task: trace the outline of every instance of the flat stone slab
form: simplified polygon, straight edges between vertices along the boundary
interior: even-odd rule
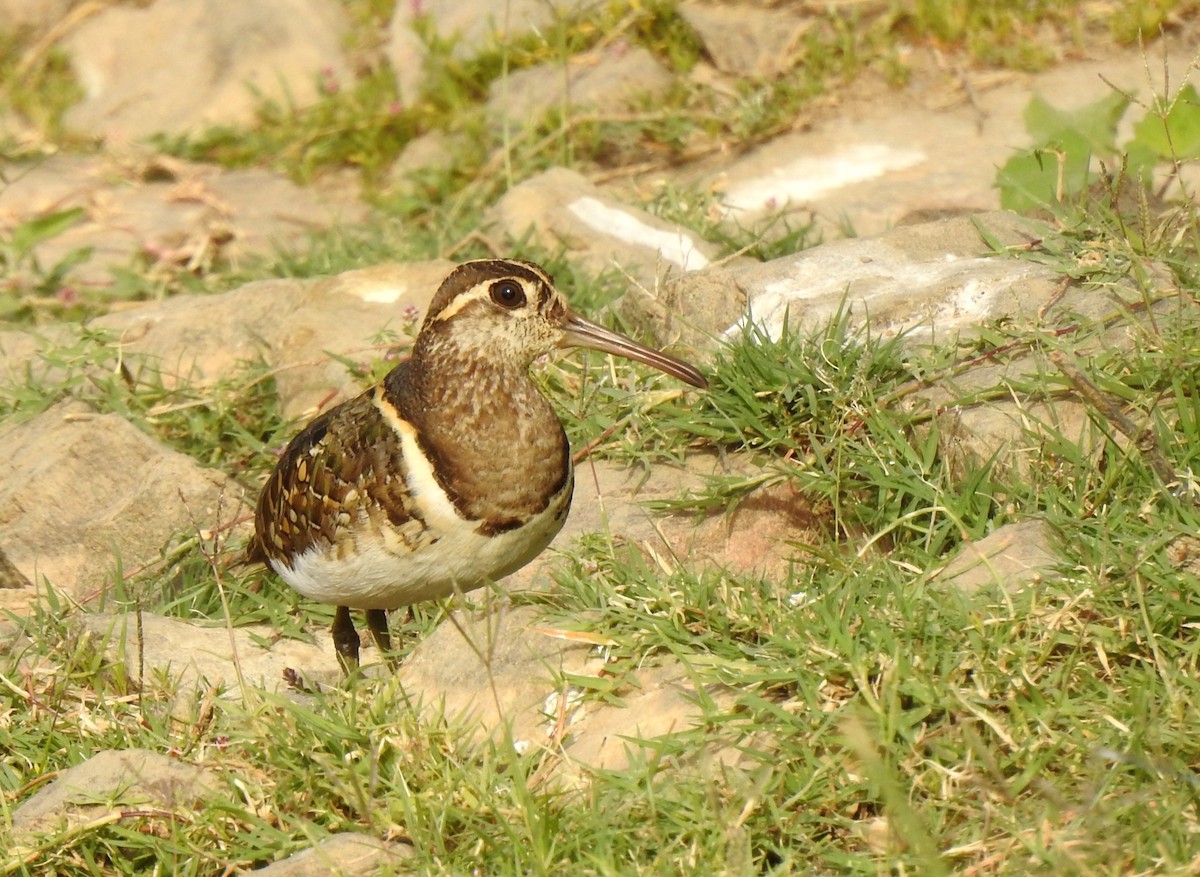
[[[532,233],[534,240],[551,251],[565,247],[575,259],[596,273],[614,268],[627,273],[635,280],[653,286],[656,278],[665,273],[695,271],[709,265],[717,249],[692,233],[619,201],[603,192],[578,173],[562,168],[554,168],[527,180],[509,190],[488,214],[487,221],[513,240],[520,240]]]
[[[148,685],[159,673],[177,683],[181,702],[194,702],[194,690],[214,686],[227,696],[240,696],[239,680],[252,688],[270,691],[287,691],[291,685],[287,671],[294,670],[305,682],[337,684],[342,675],[330,638],[325,631],[312,643],[281,637],[269,625],[249,625],[228,629],[223,626],[201,626],[178,619],[143,612],[140,621],[133,611],[117,613],[80,614],[80,625],[102,640],[108,659],[123,665],[127,674],[140,685]]]
[[[684,169],[679,176],[697,186],[721,192],[730,219],[746,225],[781,211],[815,223],[825,237],[869,236],[925,218],[993,210],[1001,206],[994,174],[1015,151],[1030,145],[1023,115],[1032,95],[1039,94],[1067,112],[1122,90],[1145,102],[1199,79],[1200,72],[1190,65],[1195,54],[1194,37],[1182,32],[1125,52],[1082,46],[1083,58],[1062,62],[1038,73],[962,68],[939,52],[912,52],[910,82],[901,89],[874,75],[859,76],[825,103],[807,106],[796,131],[778,136],[733,161],[724,156],[713,160],[705,174],[696,166]],[[689,2],[680,9],[709,45],[710,38],[700,25],[703,17],[718,17],[728,4],[702,8],[699,18]],[[1128,138],[1133,111],[1118,136],[1118,143]],[[737,25],[724,29],[730,43]]]
[[[1002,525],[985,538],[965,544],[932,581],[946,587],[952,587],[969,594],[986,587],[996,587],[1011,594],[1056,574],[1063,564],[1059,552],[1055,550],[1052,529],[1043,521],[1032,520]]]
[[[137,811],[149,808],[182,814],[193,809],[204,797],[217,791],[218,784],[212,772],[202,767],[185,763],[149,750],[103,750],[79,764],[61,772],[50,782],[14,809],[12,815],[13,839],[19,847],[8,851],[13,860],[22,856],[21,845],[30,843],[36,835],[54,832],[68,834],[77,827],[138,818]]]
[[[507,0],[502,5],[486,0],[422,0],[396,3],[390,28],[387,57],[396,78],[400,99],[410,105],[418,99],[424,82],[423,67],[427,52],[426,44],[413,29],[418,15],[439,38],[452,42],[455,58],[471,58],[493,41],[500,44],[550,26],[559,18],[570,17],[597,5],[597,0]]]
[[[340,42],[349,24],[343,8],[331,0],[259,0],[251,5],[233,0],[160,0],[142,5],[111,4],[87,19],[62,42],[86,97],[67,113],[67,122],[74,130],[121,143],[159,133],[186,133],[217,125],[249,124],[262,97],[304,106],[319,97],[318,74],[322,71],[344,82],[350,73]]]
[[[11,562],[27,580],[39,584],[44,578],[64,592],[80,598],[109,584],[119,565],[125,574],[161,562],[172,538],[224,525],[244,514],[243,488],[223,473],[201,467],[196,461],[155,441],[117,414],[98,414],[81,401],[65,401],[26,421],[0,427],[0,541]]]
[[[1044,231],[1038,224],[1013,214],[998,212],[895,229],[873,238],[835,241],[764,263],[744,264],[675,276],[657,301],[651,299],[643,309],[648,317],[672,318],[664,333],[683,331],[693,342],[710,335],[732,340],[752,324],[777,339],[787,325],[794,330],[810,330],[824,325],[836,314],[847,311],[854,326],[870,326],[874,336],[903,334],[915,343],[940,343],[971,333],[985,320],[1034,314],[1054,298],[1062,275],[1036,262],[993,255],[980,227],[1006,246],[1018,246],[1039,239]],[[635,308],[650,296],[643,290],[632,290],[626,307]],[[1080,300],[1084,313],[1097,311],[1096,305]]]
[[[271,367],[285,417],[307,417],[362,390],[362,378],[350,373],[341,358],[366,364],[383,353],[374,344],[381,332],[392,332],[397,346],[411,341],[410,326],[418,325],[430,300],[454,263],[435,260],[402,265],[386,264],[311,280],[278,279],[253,282],[224,294],[177,297],[100,317],[92,323],[119,336],[136,376],[141,373],[138,364],[162,376],[169,385],[179,380],[207,384],[234,373],[248,361],[262,360]]]
[[[490,90],[487,109],[493,119],[520,126],[535,124],[549,111],[565,109],[611,112],[630,106],[636,101],[660,94],[670,86],[671,76],[648,49],[621,44],[604,50],[588,52],[568,58],[565,65],[547,64],[516,71],[506,78],[494,82]]]
[[[63,288],[111,285],[114,269],[134,267],[150,276],[181,272],[205,273],[216,267],[305,245],[314,230],[366,220],[369,210],[356,199],[357,189],[337,174],[302,188],[279,173],[255,168],[228,170],[166,157],[112,156],[94,157],[63,154],[23,163],[0,162],[0,172],[6,181],[0,189],[0,233],[11,232],[22,224],[62,211],[82,211],[74,225],[33,247],[32,254],[47,270],[87,248],[91,254],[67,273]]]
[[[802,50],[802,38],[814,26],[814,20],[805,18],[786,9],[766,9],[747,3],[703,3],[690,0],[679,4],[678,13],[697,34],[718,70],[735,75],[770,78],[781,75],[797,62]]]
[[[349,832],[343,832],[323,839],[314,846],[260,869],[237,871],[241,877],[331,877],[369,877],[383,873],[390,873],[413,855],[412,847],[403,844],[386,842],[371,836]]]
[[[729,706],[733,695],[717,686],[699,695],[685,666],[667,656],[638,668],[616,693],[624,703],[619,705],[583,699],[583,689],[569,681],[571,676],[600,676],[606,671],[601,644],[594,638],[548,627],[536,608],[499,606],[490,611],[457,613],[419,644],[397,673],[410,702],[428,721],[449,721],[479,739],[511,739],[517,748],[546,747],[559,754],[551,772],[558,781],[574,786],[585,782],[592,770],[627,768],[639,754],[645,755],[655,737],[692,730],[704,721],[703,700]],[[722,749],[726,742],[713,737],[713,749]]]

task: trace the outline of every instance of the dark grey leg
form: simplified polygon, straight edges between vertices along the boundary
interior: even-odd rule
[[[359,659],[360,639],[352,621],[348,607],[337,606],[331,631],[339,662],[348,675],[359,667]]]
[[[382,609],[371,609],[366,611],[366,617],[368,625],[377,646],[380,650],[383,657],[394,670],[395,665],[392,656],[387,611]]]

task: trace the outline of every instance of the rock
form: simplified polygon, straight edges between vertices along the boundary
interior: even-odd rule
[[[480,738],[499,739],[510,736],[517,748],[548,747],[563,754],[553,773],[557,781],[578,786],[592,770],[628,768],[633,752],[652,749],[655,737],[691,730],[705,718],[689,671],[670,656],[637,668],[616,694],[624,700],[624,705],[581,700],[582,689],[564,682],[564,675],[602,676],[606,662],[595,653],[595,638],[546,627],[537,608],[512,608],[501,605],[489,611],[472,613],[458,612],[417,646],[397,674],[410,701],[428,721],[447,720]],[[718,704],[729,705],[733,697],[715,686],[705,694]]]
[[[1004,212],[896,229],[873,238],[836,241],[764,263],[745,263],[672,276],[656,290],[633,289],[618,306],[630,319],[650,323],[659,337],[678,338],[686,346],[703,347],[712,335],[730,340],[752,322],[775,339],[782,333],[786,319],[793,329],[810,330],[824,325],[836,314],[847,308],[853,325],[868,324],[874,336],[903,334],[919,343],[941,343],[972,332],[982,321],[1036,310],[1052,298],[1061,275],[1033,262],[991,256],[976,221],[1006,246],[1029,242],[1042,234],[1035,223]]]
[[[984,462],[991,460],[997,476],[1024,478],[1031,467],[1045,463],[1045,446],[1059,440],[1075,443],[1087,453],[1093,453],[1104,438],[1095,428],[1086,405],[1066,399],[1058,399],[1052,403],[1000,400],[988,404],[963,406],[938,401],[954,395],[971,396],[971,386],[986,386],[989,390],[1009,385],[989,380],[986,369],[982,374],[930,388],[917,395],[916,404],[929,404],[936,409],[940,452],[949,464],[956,480],[969,478]],[[1021,384],[1038,368],[1037,359],[1025,356],[1018,362],[1028,370]]]
[[[254,282],[224,294],[178,297],[101,317],[92,323],[121,337],[126,355],[168,381],[183,380],[205,384],[233,374],[243,362],[263,359],[273,371],[285,417],[306,417],[361,390],[361,381],[329,354],[366,362],[383,354],[372,342],[384,329],[397,333],[397,344],[407,340],[406,324],[423,319],[426,306],[454,263],[437,260],[406,265],[383,265],[312,280],[270,280]]]
[[[659,276],[668,272],[694,271],[709,265],[717,248],[696,238],[692,233],[607,196],[577,172],[555,167],[510,189],[493,208],[488,219],[515,241],[531,233],[538,244],[552,251],[566,247],[573,258],[595,273],[616,268],[631,275],[636,281],[652,285]]]
[[[436,190],[437,184],[426,182],[431,177],[452,173],[463,136],[440,131],[431,131],[409,141],[388,171],[388,184],[393,191],[410,194],[415,197],[429,197],[431,190]]]
[[[45,580],[78,599],[110,583],[119,563],[125,574],[160,562],[171,540],[185,534],[226,524],[245,512],[241,487],[220,472],[202,468],[189,457],[164,447],[115,414],[99,415],[82,402],[65,401],[26,421],[0,427],[0,539],[16,569],[33,582]]]
[[[565,111],[587,109],[603,112],[621,110],[637,99],[662,93],[671,84],[671,75],[646,48],[632,47],[622,43],[600,50],[587,52],[568,58],[565,65],[553,63],[520,70],[492,83],[487,108],[492,119],[521,127],[535,125],[551,110]]]
[[[344,365],[329,357],[329,352],[348,357],[365,364],[382,356],[378,337],[385,330],[395,334],[395,340],[384,343],[383,348],[410,343],[409,325],[414,333],[426,315],[428,304],[455,264],[444,259],[398,265],[384,265],[347,272],[307,283],[303,292],[289,303],[286,320],[275,319],[272,326],[262,326],[262,335],[269,343],[268,361],[278,370],[276,384],[285,417],[303,417],[315,412],[319,403],[334,404],[361,391],[361,379],[348,373]]]
[[[679,4],[678,13],[697,34],[716,67],[725,73],[762,78],[775,77],[790,69],[798,60],[804,35],[811,29],[813,22],[783,9],[765,9],[752,5],[737,3],[706,4],[692,1]]]
[[[422,0],[397,3],[390,27],[388,59],[395,74],[402,103],[410,105],[418,99],[423,82],[423,67],[427,53],[425,43],[414,30],[418,17],[437,38],[453,42],[455,57],[466,58],[474,56],[491,41],[501,46],[506,41],[551,25],[557,20],[574,16],[596,4],[594,0],[509,0],[501,5],[482,0]]]
[[[269,625],[248,625],[228,630],[224,625],[203,627],[178,619],[142,612],[140,622],[135,612],[83,614],[78,616],[82,627],[103,640],[107,659],[123,664],[129,677],[141,686],[162,675],[178,683],[180,703],[194,706],[196,689],[216,686],[228,695],[238,696],[239,677],[248,686],[269,691],[287,691],[291,685],[286,671],[293,671],[306,683],[337,684],[343,676],[329,636],[317,636],[315,644],[280,636]],[[267,587],[284,587],[271,583]]]
[[[850,336],[864,330],[872,338],[902,336],[906,345],[970,343],[988,323],[1075,333],[1077,355],[1099,347],[1129,347],[1160,315],[1192,306],[1186,299],[1168,297],[1154,305],[1149,316],[1137,309],[1122,309],[1110,295],[1099,296],[1085,286],[1065,285],[1058,269],[1034,261],[992,254],[988,237],[1002,247],[1021,247],[1044,236],[1038,223],[1008,213],[998,212],[898,228],[873,238],[836,241],[769,262],[710,269],[672,276],[652,292],[634,287],[618,305],[630,322],[651,323],[658,338],[701,349],[711,337],[734,339],[753,323],[770,338],[779,338],[786,324],[804,333],[822,329],[838,314],[847,315]],[[1050,440],[1079,441],[1086,453],[1100,437],[1083,406],[1068,401],[1030,402],[1012,387],[1042,383],[1046,373],[1058,371],[1037,348],[1012,350],[974,362],[914,390],[902,404],[923,409],[936,418],[943,452],[962,473],[992,459],[1000,471],[1021,476]],[[1140,294],[1128,288],[1125,300],[1139,302]],[[982,403],[975,400],[997,396],[1001,399]]]
[[[827,527],[822,513],[791,485],[779,482],[756,464],[732,454],[720,459],[706,455],[691,455],[683,465],[656,464],[646,471],[600,459],[587,459],[577,465],[575,492],[567,522],[549,550],[502,582],[507,590],[552,588],[551,572],[559,561],[553,548],[568,549],[580,536],[602,534],[615,544],[635,546],[648,556],[667,559],[686,558],[689,569],[726,569],[732,572],[782,581],[801,550],[796,546],[818,542]],[[701,492],[710,478],[733,474],[763,484],[739,503],[727,503],[709,514],[687,513],[668,514],[651,511],[652,504],[680,499],[691,492]]]
[[[213,773],[203,767],[187,764],[149,750],[103,750],[83,762],[61,772],[31,797],[16,807],[12,814],[12,836],[17,848],[8,850],[11,861],[22,858],[21,845],[33,841],[33,836],[56,831],[66,838],[74,829],[87,824],[95,825],[147,818],[136,812],[148,808],[186,815],[203,799],[219,789]]]
[[[705,723],[709,714],[701,704],[705,696],[712,699],[719,713],[727,714],[734,707],[735,697],[732,691],[719,685],[709,685],[702,697],[693,685],[694,673],[680,662],[665,657],[660,663],[646,663],[633,673],[629,685],[618,692],[620,705],[593,702],[572,704],[573,691],[569,689],[548,705],[555,706],[565,701],[561,719],[567,733],[561,752],[562,762],[555,765],[554,778],[565,787],[584,787],[596,771],[624,771],[653,757],[660,742],[674,734],[690,733]],[[721,732],[712,727],[706,735],[706,742],[684,754],[685,760],[694,763],[703,761],[732,765],[740,762],[740,755]],[[553,733],[560,733],[560,717],[551,716]]]
[[[345,832],[327,837],[311,848],[297,853],[263,868],[250,871],[242,870],[236,872],[243,877],[325,877],[332,874],[341,877],[368,877],[382,873],[390,873],[413,854],[412,847],[402,844],[385,842],[368,835]]]
[[[993,256],[976,223],[1005,245],[1025,244],[1042,236],[1037,225],[1014,214],[993,213],[895,229],[871,239],[837,241],[766,263],[731,269],[726,285],[745,292],[745,310],[732,324],[708,326],[728,339],[753,322],[777,339],[787,319],[793,328],[812,329],[823,325],[844,307],[849,313],[853,324],[870,326],[874,336],[903,334],[914,343],[944,343],[973,334],[983,321],[1032,316],[1053,298],[1062,277],[1055,270],[1030,261]],[[691,325],[703,328],[702,312],[691,314]],[[695,297],[683,292],[682,297],[695,302]],[[1094,302],[1086,312],[1097,313]]]
[[[9,559],[1,546],[0,549],[0,589],[11,589],[32,588],[32,583]]]
[[[143,271],[205,273],[217,266],[302,245],[315,229],[365,219],[366,209],[331,179],[303,189],[277,173],[258,169],[227,170],[161,157],[118,160],[57,154],[30,164],[0,164],[0,173],[9,180],[0,190],[0,234],[58,211],[82,209],[81,218],[63,232],[40,243],[30,253],[46,271],[84,249],[92,251],[85,261],[70,271],[63,285],[109,285],[113,270],[145,261]]]
[[[71,10],[72,0],[0,0],[0,19],[6,32],[11,33],[32,32],[36,34],[43,34],[66,17]]]
[[[970,214],[999,208],[996,171],[1015,151],[1030,144],[1023,115],[1032,94],[1054,95],[1053,104],[1070,112],[1119,90],[1144,102],[1200,79],[1200,72],[1190,65],[1195,41],[1182,34],[1167,34],[1152,51],[1157,63],[1147,66],[1144,51],[1112,52],[1089,47],[1090,57],[1055,65],[1040,73],[967,69],[936,51],[902,50],[910,81],[902,89],[872,74],[840,86],[828,102],[809,105],[795,125],[799,130],[776,137],[733,161],[721,157],[700,174],[698,167],[685,170],[682,177],[700,188],[723,191],[730,218],[746,225],[780,211],[800,211],[805,222],[814,217],[817,231],[826,238],[874,235],[919,217]],[[726,4],[702,7],[712,17]],[[680,13],[692,20],[691,4],[682,4]],[[702,29],[692,22],[711,50]]]
[[[965,544],[943,569],[931,580],[944,587],[953,587],[968,594],[985,587],[995,586],[1011,594],[1057,573],[1063,562],[1056,549],[1049,525],[1038,519],[1003,525],[981,540]]]
[[[430,718],[442,716],[473,731],[476,738],[486,738],[510,728],[513,741],[545,741],[547,720],[543,712],[547,698],[559,688],[555,680],[562,673],[583,673],[588,662],[592,644],[561,639],[529,629],[538,625],[539,611],[529,607],[513,608],[499,605],[494,612],[467,613],[460,610],[417,645],[397,673],[410,702]],[[472,597],[476,603],[488,599],[485,591]]]
[[[66,122],[74,130],[121,144],[157,133],[186,134],[214,125],[248,124],[254,120],[256,107],[264,98],[303,107],[320,96],[317,80],[320,72],[331,86],[350,77],[340,44],[348,23],[341,7],[331,0],[263,0],[252,5],[231,0],[158,0],[145,6],[111,5],[76,29],[62,44],[87,97],[68,112]]]

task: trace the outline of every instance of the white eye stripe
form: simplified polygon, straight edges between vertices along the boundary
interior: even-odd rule
[[[490,283],[476,286],[454,298],[450,303],[439,312],[431,317],[436,322],[452,318],[464,308],[473,302],[487,298],[490,294],[489,289]]]
[[[431,322],[438,322],[453,318],[471,303],[482,300],[490,300],[492,287],[497,281],[493,279],[477,285],[457,296],[445,307],[438,313],[431,315]],[[544,304],[545,295],[539,295],[536,286],[521,278],[514,277],[507,280],[519,285],[525,294],[526,301],[523,305],[536,299],[538,304],[539,308]]]

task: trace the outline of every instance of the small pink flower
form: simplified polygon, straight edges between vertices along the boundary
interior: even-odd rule
[[[61,287],[57,292],[56,297],[59,302],[65,305],[74,304],[78,299],[78,294],[76,290],[70,287]]]
[[[332,67],[328,66],[321,71],[322,80],[321,87],[323,92],[329,95],[335,95],[340,89],[340,85],[337,78],[336,73]]]

